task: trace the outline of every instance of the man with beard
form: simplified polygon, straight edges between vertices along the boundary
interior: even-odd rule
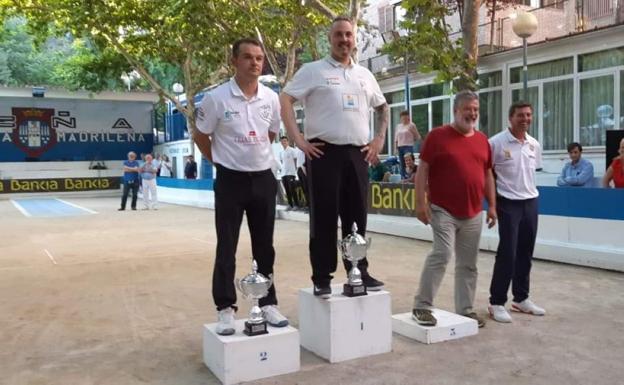
[[[331,54],[324,59],[304,65],[287,85],[280,97],[283,121],[291,138],[308,159],[306,163],[310,201],[310,234],[309,249],[315,295],[325,299],[331,296],[330,282],[337,267],[337,220],[340,215],[343,237],[351,233],[351,225],[355,222],[361,235],[366,233],[368,182],[367,164],[378,162],[378,154],[384,143],[388,120],[388,106],[374,76],[365,68],[353,62],[351,55],[355,46],[355,39],[352,21],[344,16],[333,20],[329,34]],[[364,284],[369,291],[380,290],[384,283],[372,277],[368,270],[368,261],[364,258],[358,264]],[[293,105],[298,99],[303,103],[305,113],[304,136],[300,133],[296,123]],[[370,112],[374,108],[379,119],[375,127],[373,139],[369,139],[369,124]],[[352,263],[344,261],[345,268],[349,271]]]
[[[490,228],[496,224],[496,205],[491,153],[487,137],[476,129],[479,110],[479,97],[475,92],[463,91],[454,96],[454,123],[436,128],[427,135],[420,154],[420,162],[415,177],[416,211],[418,219],[426,225],[431,224],[433,232],[433,249],[426,259],[414,303],[412,317],[418,324],[433,327],[437,322],[431,311],[433,300],[441,282],[449,260],[455,253],[455,310],[458,314],[475,319],[480,327],[484,326],[485,321],[473,311],[473,306],[477,277],[477,260],[482,224],[482,203],[485,195],[488,203],[487,221]]]

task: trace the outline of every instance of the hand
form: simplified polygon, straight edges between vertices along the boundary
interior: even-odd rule
[[[383,146],[384,142],[384,137],[380,136],[375,136],[374,139],[361,149],[361,152],[366,152],[365,160],[371,164],[375,164],[379,162],[378,156],[379,152]]]
[[[488,225],[488,228],[491,228],[495,226],[497,221],[497,217],[496,208],[491,206],[487,209],[487,214],[486,221]]]
[[[425,225],[429,225],[431,221],[431,211],[429,205],[425,204],[426,205],[421,205],[417,204],[416,207],[416,215],[419,220]]]
[[[311,143],[306,140],[300,135],[299,138],[295,141],[298,148],[305,153],[307,159],[311,160],[314,158],[320,158],[324,154],[319,147],[324,146],[324,143]]]

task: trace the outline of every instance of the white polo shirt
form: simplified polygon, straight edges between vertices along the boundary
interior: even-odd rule
[[[535,178],[535,170],[542,167],[542,155],[541,146],[537,140],[531,136],[527,134],[524,143],[513,136],[510,130],[506,129],[490,138],[489,141],[492,151],[493,167],[496,174],[496,181],[497,193],[505,198],[513,200],[524,200],[534,198],[539,195],[536,185]]]
[[[282,176],[296,176],[297,167],[296,166],[297,154],[296,150],[292,147],[289,146],[280,153],[281,168],[281,172]]]
[[[229,169],[241,171],[260,171],[270,169],[275,161],[268,135],[269,131],[278,134],[280,125],[280,108],[278,96],[274,91],[259,82],[257,94],[250,98],[246,98],[233,77],[229,82],[222,84],[204,97],[197,111],[197,126],[200,131],[211,136],[213,162]]]
[[[342,145],[346,144],[359,145],[366,145],[369,141],[369,131],[370,109],[387,103],[375,78],[369,70],[352,62],[347,67],[328,56],[327,58],[306,64],[300,69],[286,86],[283,92],[303,102],[305,114],[304,125],[304,135],[306,139],[319,139],[333,144]]]

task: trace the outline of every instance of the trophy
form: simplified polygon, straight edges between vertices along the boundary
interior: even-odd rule
[[[357,232],[357,226],[355,221],[352,226],[352,233],[343,239],[338,241],[338,247],[342,254],[343,258],[351,262],[352,267],[348,274],[348,281],[343,286],[343,295],[351,297],[367,295],[366,287],[363,283],[360,271],[357,266],[359,261],[366,257],[366,252],[371,243],[371,239],[369,237],[368,241]]]
[[[267,328],[267,322],[264,318],[258,300],[266,296],[273,282],[272,275],[268,278],[257,272],[257,263],[253,259],[252,268],[252,272],[241,279],[235,279],[236,286],[246,299],[251,299],[252,306],[250,310],[249,319],[245,323],[244,333],[248,336],[254,336],[268,333]]]

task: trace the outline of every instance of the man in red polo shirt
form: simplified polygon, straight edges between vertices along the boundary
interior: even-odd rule
[[[482,226],[482,204],[484,195],[488,202],[487,221],[490,228],[496,224],[495,192],[491,152],[487,137],[475,128],[478,120],[479,106],[478,95],[470,91],[462,91],[456,95],[454,103],[454,123],[433,129],[427,136],[420,155],[420,163],[416,174],[415,189],[417,199],[416,208],[418,219],[425,224],[431,224],[433,231],[433,250],[426,258],[413,308],[413,318],[421,325],[434,326],[437,322],[431,311],[433,301],[451,257],[454,253],[456,258],[455,275],[455,305],[456,313],[475,319],[481,328],[485,321],[472,310],[477,279],[477,269],[476,265]]]

